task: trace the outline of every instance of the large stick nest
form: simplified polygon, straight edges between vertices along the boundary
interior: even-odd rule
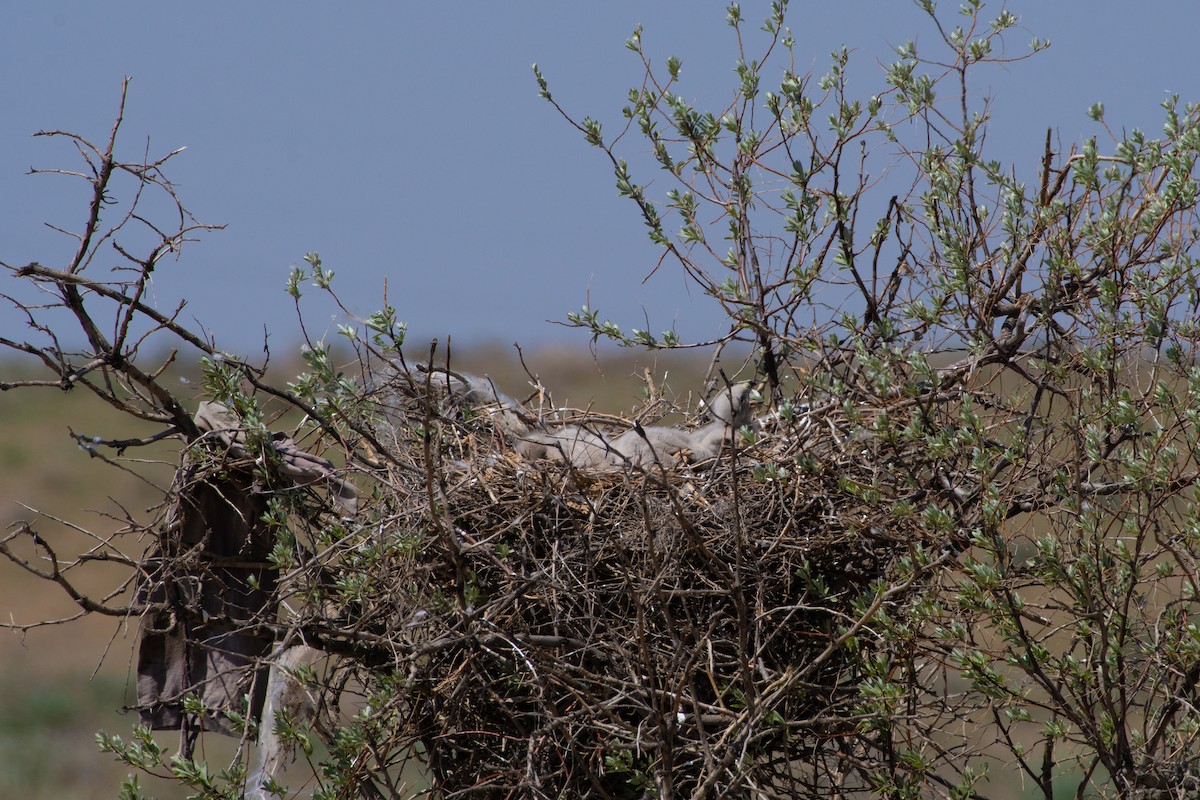
[[[895,501],[925,495],[893,462],[905,458],[849,420],[841,403],[802,407],[788,420],[767,420],[752,442],[741,436],[715,460],[677,468],[579,469],[563,462],[527,461],[512,451],[511,409],[481,409],[424,376],[402,373],[364,399],[364,418],[372,421],[372,488],[350,532],[318,541],[282,585],[295,591],[296,627],[323,648],[342,653],[333,682],[367,686],[369,712],[355,741],[378,766],[421,752],[437,787],[448,794],[638,797],[650,785],[715,796],[771,787],[784,794],[827,784],[851,762],[858,678],[841,644],[861,618],[873,584],[894,577],[896,559],[916,545],[920,526],[895,513]]]

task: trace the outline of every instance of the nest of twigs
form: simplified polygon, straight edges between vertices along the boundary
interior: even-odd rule
[[[369,714],[359,718],[360,745],[380,769],[419,752],[438,790],[448,795],[637,797],[665,780],[676,794],[720,796],[770,787],[781,793],[817,787],[847,766],[846,738],[856,727],[857,676],[842,647],[869,586],[888,577],[897,556],[910,552],[893,512],[893,500],[912,492],[890,469],[885,444],[861,434],[863,421],[848,422],[841,404],[830,403],[766,421],[752,441],[742,437],[716,459],[671,470],[656,467],[594,470],[520,458],[494,418],[424,380],[404,380],[389,386],[383,410],[378,392],[365,403],[373,427],[371,489],[353,532],[313,558],[291,587],[309,599],[296,623],[301,630],[325,632],[322,646],[348,655],[337,668],[367,687]],[[867,501],[853,487],[871,487]]]

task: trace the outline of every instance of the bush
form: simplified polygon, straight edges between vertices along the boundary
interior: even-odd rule
[[[131,210],[110,230],[100,223],[109,180],[120,172],[170,193],[164,163],[128,164],[77,136],[95,196],[76,260],[61,272],[30,264],[14,274],[52,287],[89,342],[83,352],[67,353],[48,323],[41,343],[4,343],[41,359],[59,387],[81,386],[182,441],[187,462],[161,519],[129,523],[161,541],[152,558],[129,557],[145,603],[111,608],[81,595],[56,570],[46,571],[92,613],[196,615],[196,607],[161,599],[197,576],[247,588],[204,544],[179,539],[178,511],[195,485],[250,487],[265,505],[251,523],[263,552],[248,565],[267,600],[202,620],[271,643],[302,641],[333,657],[326,668],[297,675],[317,700],[313,721],[283,717],[278,730],[311,757],[322,797],[401,795],[406,761],[420,760],[438,795],[982,798],[993,766],[1016,767],[1046,800],[1067,782],[1078,797],[1183,798],[1200,791],[1196,582],[1200,527],[1191,505],[1197,481],[1197,158],[1200,110],[1167,100],[1163,136],[1114,135],[1096,106],[1097,137],[1060,154],[1048,143],[1032,187],[987,154],[988,106],[966,90],[978,70],[1019,59],[1001,50],[1016,17],[969,2],[956,28],[923,3],[939,38],[933,55],[902,43],[878,93],[859,98],[846,83],[847,51],[836,51],[825,75],[797,74],[782,2],[752,35],[735,5],[727,11],[740,48],[731,101],[711,113],[686,102],[678,59],[653,63],[637,31],[626,44],[646,67],[617,136],[564,110],[535,66],[540,93],[613,167],[618,191],[632,201],[667,264],[676,265],[729,316],[717,348],[748,342],[771,411],[713,461],[679,467],[591,469],[515,456],[513,431],[549,422],[518,407],[477,402],[450,363],[413,365],[395,309],[341,329],[353,363],[340,367],[326,342],[307,348],[308,371],[283,388],[142,301],[155,262],[203,227],[179,206],[180,226],[108,278],[92,263],[100,246],[142,219]],[[215,444],[138,353],[152,331],[205,358],[207,394],[236,413],[240,432]],[[210,796],[237,796],[247,779],[243,755],[216,777],[186,755],[170,763],[145,730],[129,744],[107,737],[104,746],[135,767],[176,778]],[[301,413],[293,435],[360,491],[356,509],[286,468],[300,451],[268,429],[267,400]],[[693,347],[669,332],[625,331],[586,306],[567,319],[595,337],[651,349]],[[309,282],[332,294],[332,274],[314,254],[289,284],[296,297]],[[215,722],[217,710],[194,698],[179,701],[187,738]],[[253,731],[253,715],[224,708],[223,725]],[[115,304],[115,324],[98,324],[91,311],[101,297]],[[651,167],[668,186],[657,199],[638,176]],[[86,442],[96,452],[136,447],[139,441]],[[36,327],[44,310],[21,306]]]

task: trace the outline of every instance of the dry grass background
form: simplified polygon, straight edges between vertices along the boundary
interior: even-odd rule
[[[132,718],[120,714],[132,648],[132,633],[112,618],[91,617],[68,624],[47,626],[26,632],[0,631],[0,797],[47,798],[113,798],[126,769],[100,756],[91,737],[97,729],[128,730]],[[112,531],[117,523],[104,515],[115,510],[109,498],[119,498],[129,509],[143,509],[155,501],[151,487],[86,455],[68,435],[68,426],[81,433],[122,435],[136,433],[136,426],[82,393],[43,390],[0,393],[0,501],[6,531],[17,520],[28,519],[53,546],[67,548],[81,539],[68,525],[35,514],[32,508],[98,532]],[[0,565],[0,608],[5,622],[21,624],[70,616],[77,610],[60,589],[5,562]]]

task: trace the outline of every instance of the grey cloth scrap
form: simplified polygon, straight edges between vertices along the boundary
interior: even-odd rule
[[[227,467],[217,471],[186,456],[175,478],[175,500],[156,548],[146,560],[147,579],[138,587],[136,603],[149,609],[143,617],[137,663],[137,700],[142,724],[155,729],[180,729],[188,740],[198,729],[241,735],[228,714],[260,715],[267,687],[265,658],[272,652],[273,637],[262,631],[262,623],[275,622],[277,572],[267,563],[275,538],[261,521],[271,495],[256,483],[245,432],[235,414],[220,403],[203,402],[194,418],[199,429],[225,458]],[[357,490],[337,476],[332,462],[303,452],[292,439],[277,434],[272,440],[279,474],[295,486],[324,485],[338,510],[349,517],[357,511]],[[199,721],[184,712],[183,700],[190,692],[210,711]]]

